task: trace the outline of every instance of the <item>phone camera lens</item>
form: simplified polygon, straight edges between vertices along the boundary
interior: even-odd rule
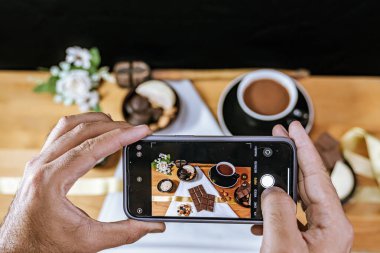
[[[270,148],[264,148],[263,153],[263,154],[265,157],[269,157],[272,156],[273,152],[274,151]]]
[[[136,149],[139,150],[143,149],[142,148],[142,147],[139,143],[137,146],[136,144]]]
[[[143,209],[141,208],[137,208],[137,210],[136,210],[138,214],[142,214],[143,213]]]
[[[142,151],[141,153],[140,151],[136,153],[137,158],[138,157],[142,157]]]
[[[142,176],[141,178],[140,176],[136,178],[137,182],[142,182]]]

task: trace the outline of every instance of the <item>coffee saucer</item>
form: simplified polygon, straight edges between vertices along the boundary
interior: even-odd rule
[[[268,136],[272,135],[272,129],[275,125],[280,124],[287,128],[292,121],[297,120],[304,126],[305,130],[309,133],[312,127],[314,119],[314,109],[310,98],[306,91],[298,81],[294,80],[298,91],[298,100],[293,111],[286,116],[284,118],[272,121],[264,121],[252,118],[243,111],[239,105],[237,95],[238,86],[245,75],[241,75],[229,84],[220,97],[218,107],[218,120],[222,130],[225,135],[241,135],[264,136]]]
[[[236,185],[237,182],[239,177],[224,177],[218,174],[217,169],[216,171],[216,166],[213,166],[209,171],[209,177],[212,183],[216,185],[217,186],[224,188],[231,188]]]

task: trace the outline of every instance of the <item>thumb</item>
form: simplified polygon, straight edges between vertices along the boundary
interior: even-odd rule
[[[301,236],[297,226],[296,211],[296,205],[289,195],[287,194],[281,189],[277,187],[272,187],[265,190],[264,191],[261,196],[261,205],[263,217],[263,235],[262,252],[276,252],[283,251],[284,245],[291,245],[292,240],[299,239],[296,235]]]
[[[96,222],[96,229],[94,229],[93,242],[95,247],[98,251],[104,249],[110,248],[133,243],[149,233],[161,233],[165,231],[166,227],[164,223],[154,222],[145,222],[130,219],[121,221],[108,223],[104,222]]]

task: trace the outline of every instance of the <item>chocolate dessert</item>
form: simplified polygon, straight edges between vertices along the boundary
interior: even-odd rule
[[[123,113],[127,122],[133,125],[147,124],[153,132],[163,128],[167,127],[170,123],[177,116],[178,106],[177,96],[172,88],[165,82],[157,80],[151,80],[141,84],[129,94],[126,97],[123,104]]]

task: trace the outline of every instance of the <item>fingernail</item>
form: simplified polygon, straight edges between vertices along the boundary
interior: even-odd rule
[[[292,124],[293,126],[296,125],[301,126],[303,128],[302,124],[298,121],[296,120],[292,121],[289,125],[289,128]]]
[[[279,124],[275,126],[279,128],[280,128],[280,129],[283,133],[288,134],[287,130],[286,129],[282,124]]]
[[[135,129],[147,131],[151,132],[150,128],[146,125],[145,124],[143,125],[139,125],[134,127]]]

